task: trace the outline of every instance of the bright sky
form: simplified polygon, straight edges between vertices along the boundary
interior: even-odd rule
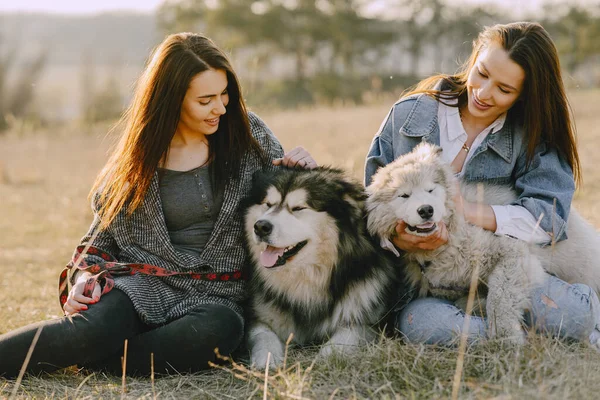
[[[0,0],[0,12],[5,11],[47,12],[65,14],[91,14],[108,11],[117,10],[132,10],[142,12],[153,12],[163,0],[16,0]]]

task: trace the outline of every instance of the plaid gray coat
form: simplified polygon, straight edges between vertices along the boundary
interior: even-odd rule
[[[155,174],[143,204],[129,218],[120,213],[107,229],[99,232],[91,244],[111,254],[121,262],[146,263],[174,271],[214,272],[230,272],[243,269],[247,254],[243,245],[243,217],[239,209],[240,201],[250,190],[252,173],[271,166],[262,164],[256,156],[248,154],[243,159],[240,174],[226,184],[222,206],[209,239],[202,253],[198,256],[177,252],[171,244],[163,214],[159,190],[158,174]],[[225,305],[242,315],[242,309],[239,303],[244,299],[245,293],[244,281],[209,281],[195,280],[185,276],[158,277],[148,275],[137,274],[129,276],[115,276],[115,287],[128,295],[142,321],[147,324],[158,325],[181,317],[199,305],[208,303]],[[271,131],[258,116],[250,112],[249,117],[252,134],[264,150],[269,160],[283,156],[283,149]],[[87,244],[100,224],[97,208],[93,205],[95,218],[88,232],[81,240],[82,245]],[[88,254],[85,259],[88,264],[103,261]]]

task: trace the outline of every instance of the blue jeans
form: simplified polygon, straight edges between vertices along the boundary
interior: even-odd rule
[[[596,342],[600,334],[600,305],[597,294],[585,284],[569,284],[553,276],[549,277],[544,285],[533,289],[531,296],[531,308],[524,317],[525,323],[537,331],[559,337]],[[409,342],[448,345],[455,343],[463,328],[465,313],[449,301],[436,298],[420,298],[411,302],[400,312],[396,315],[395,326]],[[467,336],[469,341],[487,338],[487,324],[485,319],[477,316],[472,316]]]

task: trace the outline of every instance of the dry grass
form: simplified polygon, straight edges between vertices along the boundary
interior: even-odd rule
[[[105,127],[96,127],[87,132],[72,128],[32,135],[10,134],[0,139],[0,302],[0,334],[28,323],[61,315],[57,297],[57,276],[90,223],[91,215],[86,197],[93,180],[106,158],[109,141],[104,138]],[[266,379],[262,374],[256,375],[241,366],[229,365],[228,370],[212,370],[202,374],[157,378],[153,387],[151,379],[127,379],[127,398],[161,398],[238,398],[259,397],[280,398],[449,398],[459,350],[405,345],[396,340],[382,338],[380,342],[366,349],[351,359],[334,359],[325,363],[313,360],[317,352],[311,349],[291,352],[287,370]],[[533,336],[528,345],[519,350],[495,342],[469,347],[465,355],[460,398],[595,398],[600,389],[600,356],[586,346]],[[261,115],[287,148],[302,144],[321,163],[343,167],[361,180],[364,158],[372,138],[392,103],[360,107],[333,109],[318,108]],[[600,227],[600,172],[595,166],[596,149],[600,141],[600,116],[597,109],[600,92],[572,92],[572,103],[576,113],[585,183],[574,201],[581,212]],[[17,397],[79,398],[121,397],[121,378],[73,370],[68,370],[43,378],[25,377],[17,391]],[[0,398],[11,396],[15,382],[0,380]]]

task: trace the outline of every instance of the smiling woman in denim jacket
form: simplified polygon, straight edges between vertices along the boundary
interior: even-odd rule
[[[520,197],[510,205],[492,205],[485,207],[482,218],[476,206],[459,197],[456,201],[467,221],[499,235],[507,235],[542,245],[567,238],[566,225],[576,181],[580,181],[580,165],[575,140],[575,131],[562,81],[557,51],[547,32],[538,23],[521,22],[489,27],[483,30],[474,42],[472,54],[461,70],[455,75],[438,75],[425,79],[393,106],[373,141],[366,160],[365,181],[367,186],[378,168],[409,152],[422,140],[442,146],[444,159],[449,162],[458,176],[465,181],[504,184],[515,188]],[[597,346],[600,332],[597,328],[599,307],[597,294],[584,284],[570,284],[551,276],[548,284],[533,291],[531,315],[537,329],[561,336],[589,341]],[[396,317],[396,327],[410,341],[447,344],[452,342],[463,327],[464,312],[442,299],[422,298],[411,302]],[[392,241],[402,251],[432,250],[447,242],[447,230],[443,225],[432,236],[422,237],[409,234],[403,221],[398,222]],[[483,318],[473,317],[468,334],[471,340],[485,337],[486,323]],[[549,310],[547,304],[558,305]],[[545,315],[537,321],[535,315]]]

